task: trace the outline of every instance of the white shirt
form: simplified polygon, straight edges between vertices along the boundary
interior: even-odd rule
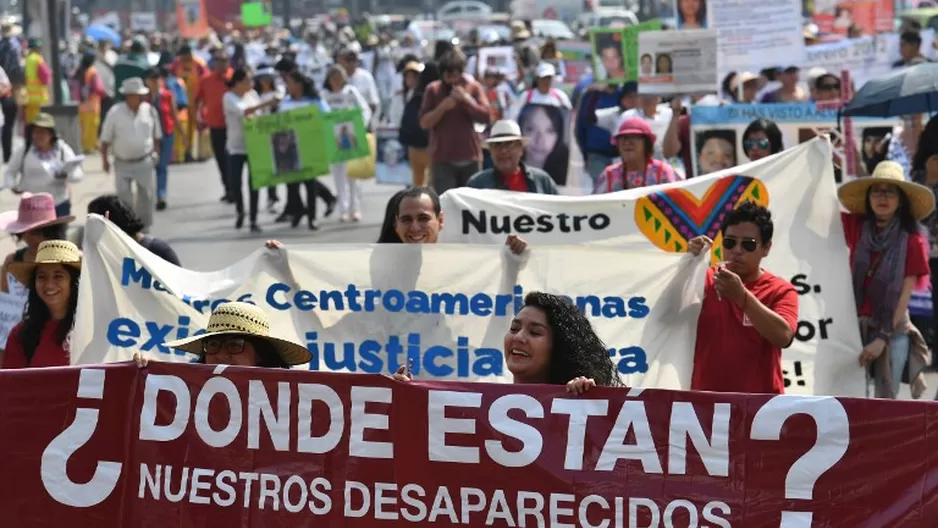
[[[254,90],[250,90],[240,97],[230,91],[225,94],[223,98],[223,106],[226,123],[226,130],[227,134],[226,149],[229,154],[246,154],[244,131],[245,109],[260,105],[260,99]]]
[[[161,123],[155,109],[148,103],[144,101],[140,105],[136,113],[132,112],[126,102],[117,103],[108,112],[103,123],[100,140],[111,147],[115,160],[120,161],[136,161],[141,160],[156,150],[154,141],[162,137]]]
[[[364,123],[367,125],[370,121],[372,116],[371,110],[367,101],[355,86],[347,83],[339,92],[333,92],[325,88],[321,93],[322,97],[331,110],[348,109],[357,107],[361,109]]]
[[[4,188],[12,188],[32,193],[44,192],[53,195],[56,204],[61,204],[69,199],[69,183],[79,181],[85,176],[80,165],[67,172],[67,177],[63,179],[56,178],[55,174],[62,170],[64,162],[75,158],[74,152],[66,142],[59,140],[48,155],[40,157],[39,153],[35,147],[31,147],[28,152],[24,152],[25,145],[19,147],[13,154],[6,170]]]
[[[380,105],[380,97],[374,77],[365,69],[359,67],[353,75],[349,76],[348,83],[354,86],[367,103],[374,106],[377,112]]]
[[[559,89],[552,87],[546,94],[535,88],[524,91],[515,101],[516,106],[514,116],[516,120],[522,108],[528,104],[535,104],[572,109],[572,104],[566,93]]]

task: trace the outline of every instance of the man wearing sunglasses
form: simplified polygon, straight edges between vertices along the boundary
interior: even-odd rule
[[[703,304],[698,321],[692,382],[691,389],[721,392],[764,393],[780,394],[784,392],[781,364],[781,349],[786,348],[793,342],[798,322],[798,295],[792,284],[762,268],[760,263],[769,254],[774,228],[770,211],[749,201],[728,214],[721,229],[723,262],[709,269],[706,278]],[[706,235],[689,240],[688,251],[697,256],[713,243]]]

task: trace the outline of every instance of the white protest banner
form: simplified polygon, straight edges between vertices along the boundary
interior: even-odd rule
[[[719,30],[719,56],[720,72],[741,71],[749,70],[754,71],[768,67],[798,65],[803,62],[805,50],[803,34],[802,0],[780,0],[769,2],[730,0],[708,0],[706,4],[709,21],[708,28]]]
[[[155,13],[151,12],[137,12],[135,11],[130,13],[130,25],[132,30],[137,31],[153,32],[157,30],[157,18]]]
[[[166,348],[163,343],[188,336],[205,326],[212,308],[226,299],[255,303],[269,314],[273,335],[305,344],[314,356],[309,367],[314,370],[388,374],[412,358],[419,378],[506,381],[512,378],[503,365],[503,338],[527,291],[546,291],[570,296],[590,318],[628,386],[689,387],[695,334],[707,259],[674,254],[614,248],[535,247],[519,257],[509,254],[503,245],[484,247],[461,245],[320,245],[294,249],[260,250],[223,270],[205,273],[181,269],[154,256],[101,217],[90,216],[85,229],[83,266],[72,352],[73,364],[89,364],[129,359],[137,349],[165,361],[192,359]],[[584,274],[583,262],[602,262],[608,264]],[[625,277],[622,266],[633,268]]]
[[[835,145],[835,160],[839,163],[844,154],[841,144],[844,135],[837,129],[837,110],[832,108],[819,108],[814,102],[795,103],[742,104],[717,106],[692,106],[691,111],[691,143],[694,147],[693,158],[695,174],[704,175],[746,162],[744,145],[745,131],[752,121],[759,119],[767,119],[777,124],[782,133],[783,147],[789,147],[803,143],[823,134],[830,135]],[[853,117],[853,125],[855,146],[864,162],[872,159],[876,145],[899,123],[898,118],[875,118]]]
[[[677,183],[592,196],[571,197],[460,188],[446,192],[441,198],[446,226],[440,236],[446,242],[486,244],[502,243],[508,234],[517,233],[535,247],[542,244],[603,244],[637,250],[644,254],[685,251],[688,240],[703,233],[714,239],[713,263],[719,261],[721,213],[748,199],[767,206],[773,214],[775,228],[771,252],[763,267],[791,281],[800,294],[800,312],[795,344],[783,351],[783,367],[787,392],[795,394],[828,394],[865,397],[865,376],[856,359],[861,349],[852,285],[833,175],[831,145],[820,138],[771,157],[722,172]],[[608,264],[583,257],[580,274],[603,273]],[[633,273],[645,274],[642,265],[624,261],[619,268],[622,280],[632,280]]]
[[[894,70],[893,64],[900,60],[900,35],[893,32],[876,36],[848,39],[837,42],[818,44],[807,47],[805,61],[801,63],[803,78],[808,69],[819,67],[838,75],[841,70],[849,70],[856,88],[861,88],[868,80],[883,76]],[[935,49],[931,44],[935,37],[935,31],[931,29],[921,31],[922,44],[919,52],[928,59],[935,58]]]
[[[639,76],[640,93],[661,95],[714,93],[718,90],[717,63],[717,30],[704,30],[656,31],[639,32]]]

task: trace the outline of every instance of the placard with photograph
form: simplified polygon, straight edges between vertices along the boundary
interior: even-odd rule
[[[375,133],[377,155],[376,160],[376,170],[375,179],[376,183],[408,186],[412,184],[412,172],[407,157],[408,149],[399,142],[399,129],[395,127],[379,127]]]
[[[514,48],[510,46],[500,46],[498,47],[483,47],[478,50],[477,74],[477,78],[483,79],[485,72],[488,68],[494,68],[503,73],[510,79],[515,79],[517,76],[517,64],[514,58]]]
[[[569,137],[570,110],[557,106],[538,104],[527,104],[521,107],[517,120],[523,137],[527,138],[528,142],[525,147],[524,162],[526,166],[541,169],[548,173],[557,185],[566,185],[570,154]]]
[[[271,114],[247,120],[245,124],[245,142],[250,168],[252,189],[258,189],[282,183],[292,183],[318,177],[329,173],[328,143],[321,111],[316,106],[307,106],[284,112]]]
[[[330,162],[335,163],[344,162],[369,156],[370,150],[367,139],[367,133],[360,108],[347,109],[331,111],[323,115],[328,156]]]
[[[717,71],[717,43],[718,35],[716,30],[702,29],[701,30],[663,31],[647,31],[639,34],[639,72],[638,79],[640,92],[644,94],[663,95],[693,95],[717,92],[719,82]]]

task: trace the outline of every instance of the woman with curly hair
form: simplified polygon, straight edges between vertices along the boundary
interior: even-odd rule
[[[566,385],[569,393],[582,394],[594,386],[617,387],[622,385],[615,366],[608,353],[608,348],[596,334],[586,316],[565,297],[541,292],[529,292],[524,299],[524,306],[513,319],[504,338],[504,354],[508,370],[513,374],[515,384],[541,384]],[[395,380],[408,381],[413,379],[404,366],[393,375]]]

